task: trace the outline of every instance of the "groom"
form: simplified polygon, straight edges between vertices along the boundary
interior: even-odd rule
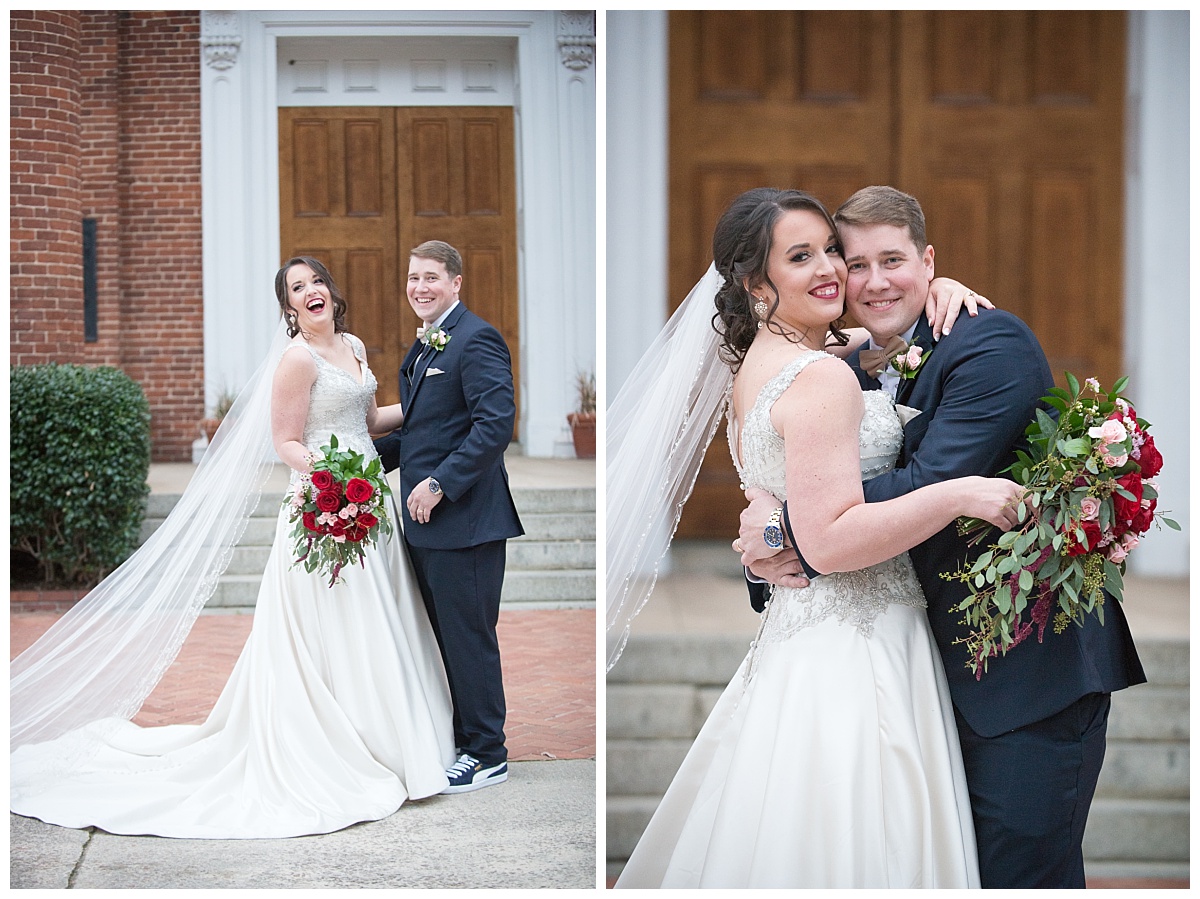
[[[967,650],[954,642],[966,632],[956,608],[968,592],[965,584],[943,580],[940,574],[956,571],[970,551],[952,524],[910,552],[927,599],[929,619],[947,671],[971,799],[983,887],[1085,887],[1081,839],[1102,763],[1111,692],[1146,680],[1119,602],[1107,602],[1104,626],[1093,618],[1058,635],[1048,630],[1042,643],[1034,635],[992,663],[979,681],[966,666]],[[922,410],[905,427],[898,468],[863,483],[866,501],[886,501],[928,484],[966,475],[993,476],[1013,462],[1039,399],[1053,383],[1042,348],[1026,325],[1008,312],[983,310],[975,317],[959,317],[951,333],[935,343],[923,311],[933,273],[934,248],[926,244],[924,217],[917,200],[889,187],[868,187],[848,199],[835,215],[848,269],[847,308],[870,333],[871,340],[848,359],[864,389],[887,389],[899,403]],[[798,560],[810,577],[818,576],[795,549],[771,561],[762,533],[779,503],[763,492],[743,514],[740,539],[752,572],[774,581]],[[914,379],[901,380],[890,367],[860,366],[865,357],[884,349],[898,336],[930,353]],[[763,585],[751,584],[752,601],[761,606]],[[786,506],[782,520],[791,535]]]
[[[419,587],[442,654],[451,693],[457,762],[447,770],[447,793],[467,792],[507,780],[504,726],[506,710],[496,629],[505,564],[506,539],[524,534],[509,489],[503,456],[512,436],[516,412],[510,354],[500,333],[461,304],[462,258],[456,249],[443,241],[427,241],[411,251],[407,288],[408,302],[424,324],[402,364],[399,387],[404,416],[402,427],[374,442],[387,472],[398,467],[408,516],[403,531]]]

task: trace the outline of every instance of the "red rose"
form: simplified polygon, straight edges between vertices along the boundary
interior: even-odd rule
[[[1077,543],[1073,529],[1067,533],[1066,538],[1068,549],[1068,555],[1075,556],[1085,554],[1097,544],[1101,537],[1100,527],[1096,521],[1084,521],[1080,525],[1084,533],[1084,543]]]
[[[353,503],[361,503],[367,501],[372,497],[374,490],[370,483],[360,478],[353,478],[346,484],[345,495],[347,500]]]
[[[1119,533],[1127,528],[1140,510],[1143,491],[1141,475],[1135,472],[1131,472],[1118,479],[1116,483],[1135,498],[1131,500],[1126,498],[1115,492],[1112,494],[1115,522],[1118,526],[1114,529]]]
[[[330,490],[319,492],[316,498],[315,502],[318,509],[323,512],[337,512],[341,505],[340,495]]]
[[[1145,440],[1139,450],[1138,463],[1141,469],[1142,476],[1147,478],[1154,477],[1162,468],[1163,460],[1154,443],[1153,437],[1145,434]]]
[[[312,512],[305,512],[303,515],[303,523],[305,528],[311,531],[317,532],[319,531],[319,527],[316,522],[316,513]]]
[[[355,525],[346,529],[345,534],[348,541],[355,542],[361,542],[367,535],[367,528]]]
[[[311,482],[318,491],[322,491],[330,489],[336,482],[332,474],[326,470],[314,470],[311,475]]]
[[[1154,511],[1157,504],[1157,500],[1151,500],[1149,506],[1144,508],[1140,508],[1133,518],[1130,525],[1130,529],[1138,533],[1144,533],[1149,530],[1153,522]]]
[[[357,523],[368,529],[375,526],[378,522],[378,518],[371,513],[363,511],[357,517]]]

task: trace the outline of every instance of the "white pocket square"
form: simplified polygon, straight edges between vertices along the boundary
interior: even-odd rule
[[[903,405],[897,404],[895,410],[903,426],[907,425],[911,420],[922,414],[922,410],[917,409]]]
[[[435,367],[431,367],[425,371],[425,376],[432,376],[446,373],[440,369]]]

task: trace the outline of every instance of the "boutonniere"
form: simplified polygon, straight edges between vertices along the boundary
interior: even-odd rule
[[[419,327],[417,331],[418,338],[424,345],[431,346],[437,351],[442,351],[451,339],[451,335],[439,326],[429,328]]]
[[[901,379],[915,379],[923,366],[931,351],[922,352],[921,348],[917,345],[911,345],[906,352],[895,356],[890,363],[891,367],[900,375]]]

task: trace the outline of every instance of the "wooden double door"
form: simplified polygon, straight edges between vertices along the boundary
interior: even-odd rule
[[[284,260],[296,255],[312,255],[326,264],[348,301],[348,328],[363,340],[379,382],[378,401],[382,404],[398,402],[397,372],[420,323],[407,302],[405,289],[410,249],[429,239],[440,239],[458,248],[464,260],[462,298],[468,307],[500,330],[513,354],[514,382],[520,384],[514,131],[512,107],[283,107],[279,111],[281,250]]]
[[[921,200],[939,274],[957,277],[1033,327],[1061,384],[1065,370],[1109,384],[1122,375],[1122,351],[1125,17],[1123,12],[678,11],[670,13],[670,296],[679,303],[710,262],[712,228],[729,200],[756,185],[808,189],[832,210],[861,186],[890,183]],[[680,525],[681,536],[733,538],[743,500],[723,437],[715,440]]]

